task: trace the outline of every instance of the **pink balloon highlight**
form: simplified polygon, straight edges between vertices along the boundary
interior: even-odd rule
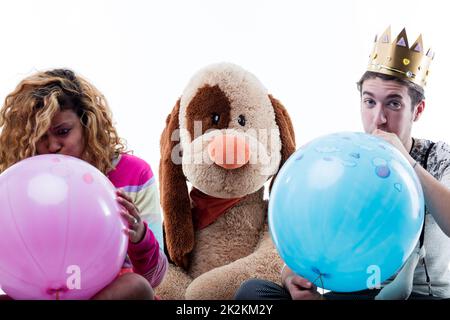
[[[93,182],[93,178],[91,174],[87,173],[84,176],[83,174],[83,179],[85,183],[90,184],[94,183]]]

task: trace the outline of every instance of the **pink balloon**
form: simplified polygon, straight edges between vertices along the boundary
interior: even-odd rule
[[[120,215],[120,209],[116,200],[115,189],[111,182],[98,170],[86,162],[73,157],[58,155],[41,155],[26,159],[10,167],[0,175],[0,285],[5,293],[15,299],[89,299],[113,280],[119,273],[124,261],[127,249],[128,237],[124,232],[125,224]]]

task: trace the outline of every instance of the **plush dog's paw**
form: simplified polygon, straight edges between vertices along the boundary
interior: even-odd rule
[[[185,300],[185,291],[191,282],[191,278],[180,268],[172,264],[170,264],[167,272],[162,283],[155,289],[155,295],[164,300]]]

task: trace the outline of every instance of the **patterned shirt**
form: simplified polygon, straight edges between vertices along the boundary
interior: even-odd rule
[[[425,260],[429,275],[432,289],[432,294],[437,297],[450,298],[450,239],[441,229],[436,222],[431,214],[426,209],[425,222],[425,229],[424,244],[426,252]],[[443,142],[438,142],[431,148],[426,166],[429,173],[449,189],[450,187],[450,146]],[[414,275],[413,292],[428,295],[428,286],[426,280],[425,268],[421,260],[417,266]],[[412,148],[410,154],[414,159],[424,166],[426,154],[432,142],[428,140],[420,139],[414,139]]]

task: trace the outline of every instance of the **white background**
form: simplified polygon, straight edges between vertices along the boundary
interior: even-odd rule
[[[104,93],[112,108],[119,134],[124,137],[135,154],[149,162],[157,175],[159,160],[159,138],[166,119],[191,76],[200,68],[210,63],[226,61],[238,64],[255,74],[275,97],[281,100],[290,113],[296,132],[298,146],[320,135],[344,130],[361,131],[359,111],[359,96],[355,84],[365,69],[375,36],[391,24],[394,37],[406,25],[411,45],[422,31],[425,49],[432,45],[436,52],[426,92],[427,107],[423,116],[413,129],[413,136],[450,142],[448,125],[450,110],[447,100],[447,87],[450,70],[450,43],[447,36],[450,25],[444,0],[417,1],[317,0],[313,1],[261,0],[191,0],[187,1],[93,0],[60,1],[54,0],[24,1],[0,1],[0,98],[2,102],[22,78],[38,70],[60,67],[70,68],[86,77]]]
[[[447,102],[447,75],[450,71],[450,45],[447,32],[450,27],[443,0],[418,1],[337,1],[229,0],[225,1],[203,0],[128,1],[94,0],[61,1],[53,0],[25,1],[0,1],[0,45],[0,96],[1,102],[21,79],[37,70],[59,67],[68,67],[85,76],[104,93],[112,108],[119,134],[127,140],[130,148],[139,156],[148,161],[156,173],[159,162],[159,140],[166,118],[192,75],[200,68],[211,63],[225,61],[234,62],[254,73],[274,96],[281,100],[288,110],[294,123],[298,146],[320,135],[345,130],[360,131],[359,98],[355,83],[365,69],[375,36],[391,24],[394,37],[406,26],[411,44],[422,31],[425,47],[432,45],[436,52],[426,92],[427,109],[413,130],[414,136],[450,142],[450,131],[446,130],[450,107]]]

